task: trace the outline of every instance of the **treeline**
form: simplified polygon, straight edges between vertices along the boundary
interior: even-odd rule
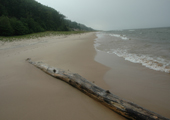
[[[65,22],[67,27],[68,26],[71,30],[82,30],[89,31],[93,31],[95,30],[89,27],[86,27],[85,25],[75,22],[70,21],[72,20],[67,20],[66,18]]]
[[[94,29],[87,27],[84,25],[65,19],[65,16],[54,9],[50,7],[43,5],[34,0],[0,0],[0,35],[3,36],[21,35],[39,32],[48,31],[64,31],[79,30],[83,30],[87,31],[92,30]]]

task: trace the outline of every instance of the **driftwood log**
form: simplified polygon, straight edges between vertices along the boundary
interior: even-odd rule
[[[34,62],[29,58],[25,60],[27,61],[48,74],[54,77],[64,81],[69,84],[78,89],[89,96],[100,102],[107,107],[128,119],[133,120],[170,120],[166,118],[148,110],[141,107],[131,102],[124,100],[113,94],[108,91],[110,90],[105,90],[97,86],[91,82],[90,82],[78,74],[65,72],[65,71],[53,67],[49,67],[49,66],[41,62]]]

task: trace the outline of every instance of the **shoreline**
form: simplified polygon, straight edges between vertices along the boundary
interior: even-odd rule
[[[120,97],[120,98],[128,100],[147,109],[157,113],[165,117],[170,118],[169,111],[170,113],[170,102],[169,104],[170,99],[170,95],[169,94],[170,90],[169,86],[170,84],[170,75],[167,73],[162,72],[153,70],[145,67],[138,63],[138,64],[125,60],[125,59],[114,54],[109,54],[105,52],[101,51],[97,51],[97,54],[95,58],[96,61],[110,68],[110,70],[106,72],[105,76],[104,74],[104,79],[106,83],[110,86],[110,91],[114,94]]]
[[[1,107],[0,112],[0,119],[22,119],[26,120],[35,119],[60,119],[65,120],[80,119],[84,120],[91,119],[96,119],[101,120],[105,119],[109,120],[114,119],[121,120],[126,119],[116,113],[115,113],[98,102],[87,96],[82,93],[71,86],[44,73],[29,64],[24,60],[27,58],[31,58],[35,61],[41,61],[55,67],[70,71],[74,73],[76,72],[91,82],[94,81],[96,85],[97,85],[104,89],[108,89],[108,86],[103,80],[104,73],[110,69],[101,64],[94,61],[94,57],[96,54],[94,47],[95,33],[84,33],[86,34],[72,35],[62,38],[58,38],[58,36],[53,36],[27,41],[20,41],[22,42],[8,44],[8,49],[0,50],[1,73],[0,74],[0,93],[1,97],[0,103]]]

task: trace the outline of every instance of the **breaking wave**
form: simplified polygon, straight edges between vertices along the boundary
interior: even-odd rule
[[[111,42],[108,42],[106,39],[104,42],[104,38],[108,36],[108,34],[102,33],[97,33],[96,36],[98,37],[95,42],[95,49],[100,51],[104,51],[109,54],[115,54],[120,57],[123,57],[124,59],[134,63],[139,63],[148,68],[158,71],[167,72],[165,73],[170,73],[170,61],[164,58],[146,54],[134,53],[130,53],[128,52],[128,48],[126,49],[122,49],[121,47],[119,48],[114,48],[114,46],[116,42],[112,42],[113,45],[114,43],[113,47],[107,47],[110,46]],[[128,40],[128,38],[127,37],[116,34],[109,34],[110,36],[122,38],[120,39],[124,40]],[[107,45],[108,44],[110,45]]]

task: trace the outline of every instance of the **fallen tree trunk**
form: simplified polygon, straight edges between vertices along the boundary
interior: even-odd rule
[[[29,58],[25,61],[27,61],[48,74],[54,77],[64,81],[76,88],[83,92],[84,93],[100,102],[112,110],[123,116],[128,119],[133,120],[170,120],[166,118],[159,115],[155,113],[145,109],[135,104],[128,101],[122,99],[106,90],[103,89],[90,82],[78,74],[70,73],[68,73],[60,69],[59,69],[52,67],[47,66],[49,65],[44,64],[41,62],[34,62]]]

